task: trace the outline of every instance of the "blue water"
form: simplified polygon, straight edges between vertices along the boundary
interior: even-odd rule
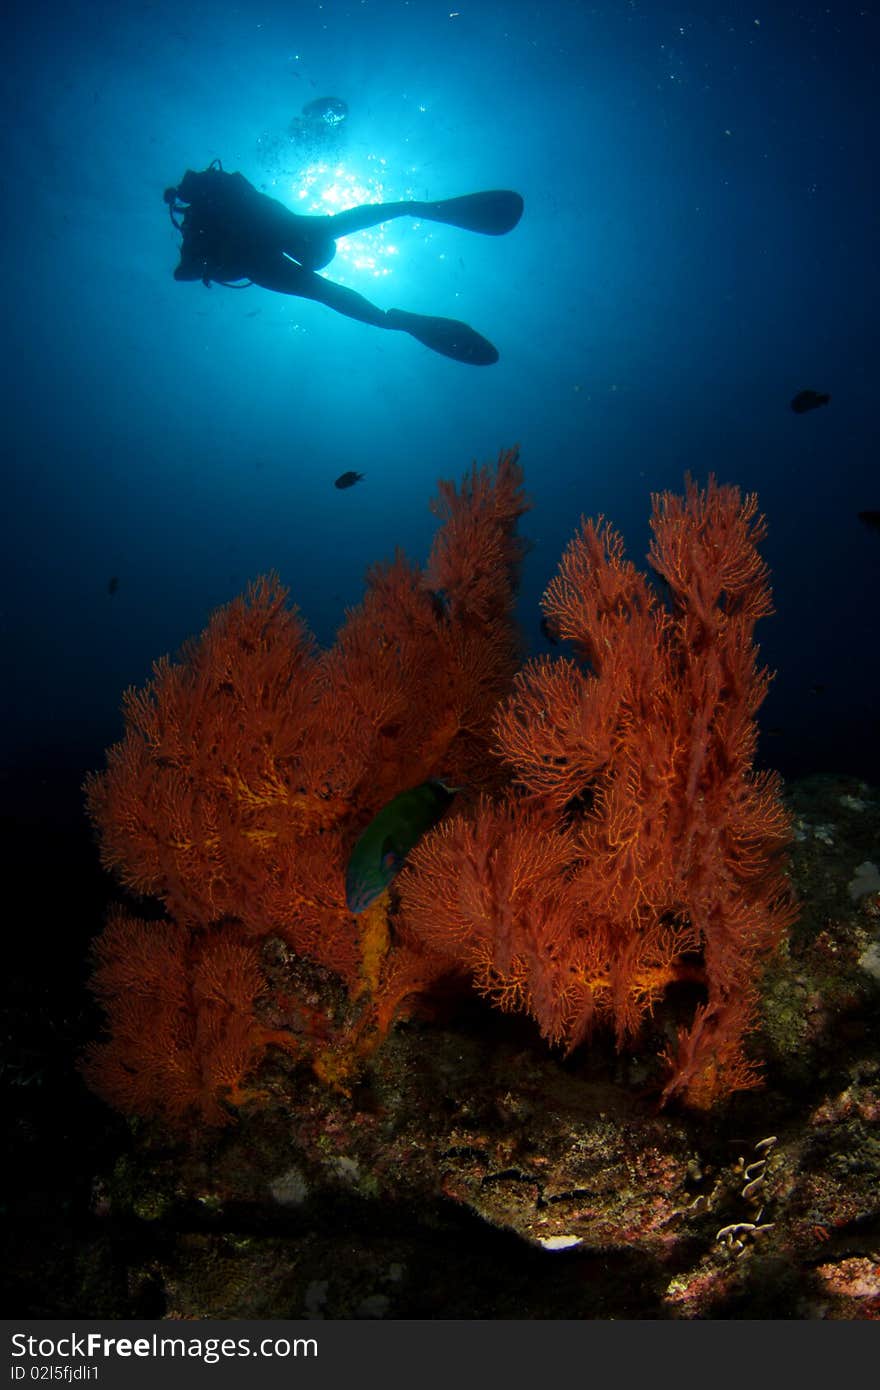
[[[430,3],[426,0],[291,4],[72,3],[8,11],[3,105],[5,361],[4,368],[3,757],[6,767],[93,766],[120,732],[119,697],[258,574],[276,568],[322,642],[329,643],[346,607],[359,599],[365,567],[402,546],[414,560],[427,556],[434,483],[519,442],[533,504],[520,613],[533,652],[544,650],[537,601],[582,513],[609,515],[640,563],[647,551],[650,492],[681,487],[685,470],[756,490],[767,519],[777,613],[759,628],[763,659],[778,673],[762,716],[761,758],[790,776],[821,770],[879,778],[877,601],[880,537],[856,513],[878,507],[878,17],[861,4],[573,3]],[[526,198],[521,225],[500,239],[404,220],[352,241],[326,271],[381,305],[465,319],[499,347],[498,365],[473,368],[299,298],[173,281],[179,242],[162,201],[162,189],[215,158],[300,212],[376,198],[443,198],[484,188],[514,187]],[[348,103],[348,119],[317,152],[287,134],[306,102],[329,94]],[[832,393],[828,407],[796,416],[788,401],[802,387]],[[356,488],[336,491],[333,478],[351,468],[367,475]]]

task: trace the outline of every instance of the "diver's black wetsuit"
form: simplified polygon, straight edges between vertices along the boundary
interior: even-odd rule
[[[523,204],[519,194],[501,189],[437,202],[404,202],[364,205],[330,216],[303,216],[293,213],[276,200],[258,192],[240,173],[227,174],[216,160],[205,172],[187,171],[177,188],[164,192],[174,222],[183,235],[180,264],[173,273],[177,280],[227,284],[245,280],[278,292],[316,300],[349,317],[382,328],[405,331],[436,352],[473,365],[489,365],[499,358],[494,346],[467,325],[455,320],[380,309],[360,294],[315,274],[334,258],[337,238],[403,216],[419,217],[497,236],[513,228],[520,218]]]

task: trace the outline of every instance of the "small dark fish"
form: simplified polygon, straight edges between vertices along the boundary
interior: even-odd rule
[[[542,634],[549,643],[554,646],[559,644],[559,633],[552,621],[545,614],[540,621],[540,630]]]
[[[351,487],[358,482],[364,479],[365,475],[354,471],[346,471],[335,480],[334,486],[338,489],[343,489]]]
[[[880,530],[880,510],[865,510],[858,513],[858,519],[865,525],[871,529],[876,530]]]
[[[380,810],[363,832],[353,848],[346,873],[346,899],[349,910],[354,913],[361,913],[383,892],[403,866],[407,855],[421,838],[439,819],[449,805],[458,789],[446,786],[442,781],[433,779],[400,794]]]
[[[107,586],[107,592],[109,595],[113,595],[118,591],[119,585],[119,577],[115,575],[109,579]]]
[[[831,398],[829,394],[820,393],[810,389],[805,389],[797,393],[790,402],[791,409],[796,413],[800,414],[819,407],[828,404]]]
[[[815,683],[810,686],[810,695],[817,696],[824,694],[826,687],[823,683]]]
[[[247,318],[252,318],[258,316],[262,311],[260,308],[247,312],[245,316]]]

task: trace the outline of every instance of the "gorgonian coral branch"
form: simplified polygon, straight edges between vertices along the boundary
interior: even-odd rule
[[[347,908],[346,863],[362,830],[385,803],[432,776],[465,777],[475,790],[499,781],[498,764],[488,758],[494,708],[508,690],[519,659],[513,600],[524,545],[513,533],[526,504],[515,450],[501,454],[496,469],[472,467],[459,492],[446,482],[435,507],[442,519],[427,573],[397,554],[391,562],[369,569],[363,602],[349,612],[332,648],[320,652],[276,576],[270,574],[212,616],[204,634],[186,644],[177,659],[157,661],[150,683],[124,696],[125,736],[108,754],[107,768],[86,781],[87,806],[99,833],[102,862],[136,893],[157,896],[174,925],[108,927],[95,986],[109,1012],[110,1037],[91,1058],[89,1075],[114,1103],[173,1119],[194,1108],[216,1120],[221,1089],[235,1096],[261,1050],[263,1033],[248,1031],[249,1006],[226,1008],[219,963],[224,939],[235,938],[239,983],[248,978],[243,956],[260,937],[276,936],[298,956],[341,977],[352,1000],[378,991],[390,942],[387,901],[359,918]],[[165,964],[150,989],[126,995],[116,984],[128,967],[114,958],[127,950],[145,971],[145,942]],[[169,1086],[175,1101],[147,1100]],[[164,1064],[180,1077],[176,1092]],[[324,1058],[324,1073],[342,1073]]]
[[[765,532],[755,498],[711,481],[703,493],[688,481],[685,499],[654,497],[652,563],[670,587],[668,608],[624,557],[622,539],[607,523],[583,521],[542,601],[555,632],[572,643],[580,660],[545,657],[527,664],[495,719],[497,749],[518,786],[494,806],[483,805],[470,825],[457,819],[428,835],[401,883],[402,917],[411,940],[467,970],[478,986],[504,1006],[531,1011],[547,1038],[573,1047],[603,1018],[613,1022],[619,1044],[632,1035],[672,982],[684,977],[701,981],[706,998],[682,1036],[667,1091],[701,1106],[756,1081],[757,1071],[743,1052],[763,961],[795,914],[781,859],[790,828],[776,778],[752,772],[756,735],[754,717],[768,686],[751,635],[757,618],[770,611],[768,572],[755,547]],[[547,867],[537,895],[523,895],[530,862]]]

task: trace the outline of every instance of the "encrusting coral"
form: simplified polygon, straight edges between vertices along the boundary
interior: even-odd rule
[[[150,923],[115,913],[96,945],[94,989],[108,1013],[108,1033],[85,1060],[86,1075],[106,1100],[131,1113],[218,1122],[253,1092],[253,1075],[267,1047],[278,1043],[310,1059],[318,1074],[339,1082],[412,996],[428,991],[445,973],[466,976],[503,1007],[527,1009],[550,1041],[573,1048],[606,1018],[627,1041],[673,980],[697,979],[705,996],[679,1040],[666,1093],[703,1106],[757,1078],[741,1044],[752,1023],[761,963],[793,915],[780,858],[789,830],[774,777],[752,773],[756,712],[767,687],[752,638],[755,621],[770,610],[767,573],[755,546],[764,533],[754,498],[714,484],[654,499],[652,564],[669,588],[666,603],[623,556],[622,541],[607,524],[583,523],[542,603],[548,620],[576,655],[529,662],[522,670],[513,609],[524,545],[515,528],[526,506],[516,451],[501,454],[495,471],[473,467],[459,490],[444,482],[434,509],[442,521],[424,573],[400,556],[368,573],[365,601],[348,615],[332,649],[321,653],[271,575],[218,613],[176,662],[160,660],[147,688],[125,694],[126,735],[87,783],[88,808],[100,835],[102,861],[130,891],[159,898],[170,920]],[[431,776],[464,789],[452,812],[415,847],[394,884],[358,915],[346,908],[345,869],[357,838],[383,805]],[[260,939],[271,938],[342,980],[355,1007],[341,1029],[302,1006],[303,1029],[285,1034],[266,1010]]]

